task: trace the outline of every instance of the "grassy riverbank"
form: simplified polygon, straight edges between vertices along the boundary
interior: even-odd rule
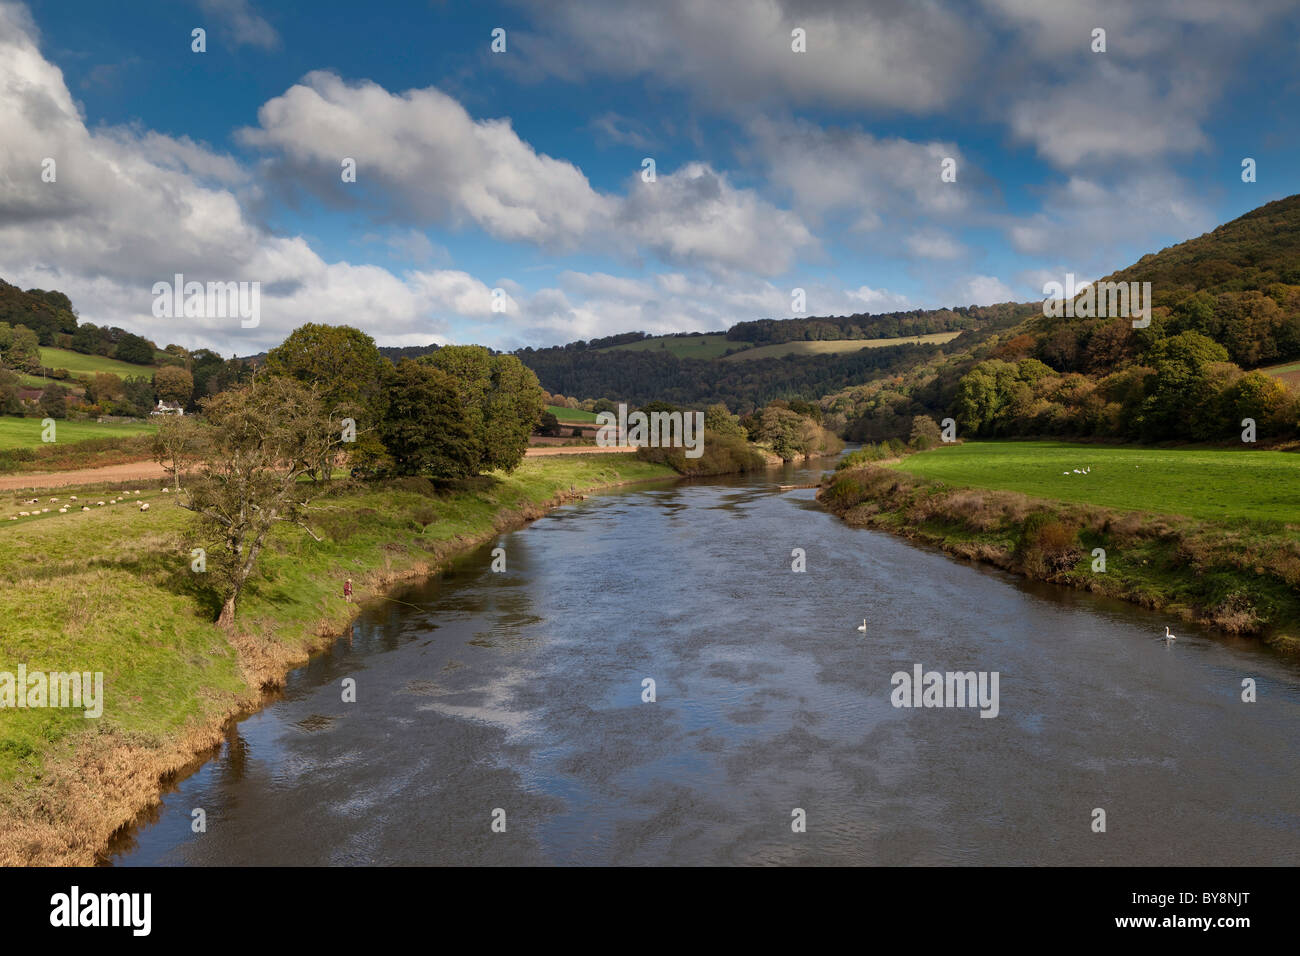
[[[0,864],[89,864],[116,830],[156,799],[160,776],[177,770],[218,740],[226,719],[259,703],[261,692],[342,632],[357,610],[341,599],[342,580],[352,577],[357,601],[376,595],[399,580],[426,575],[452,556],[586,492],[620,484],[676,476],[669,468],[627,454],[526,459],[513,474],[486,476],[438,490],[421,478],[355,488],[340,487],[312,504],[312,525],[322,542],[287,526],[273,537],[242,603],[235,632],[226,636],[213,623],[218,603],[202,575],[192,572],[186,513],[154,488],[147,513],[132,502],[13,523],[0,531],[0,612],[6,624],[0,639],[0,671],[102,671],[104,676],[104,716],[87,720],[79,709],[0,709]],[[85,489],[65,489],[86,499]]]
[[[1015,443],[1011,453],[999,443],[979,443],[910,457],[901,462],[846,469],[827,477],[817,497],[826,507],[852,525],[887,530],[1034,578],[1117,597],[1236,633],[1255,634],[1290,651],[1300,651],[1300,531],[1295,510],[1279,506],[1296,493],[1294,458],[1277,453],[1232,452],[1235,479],[1219,470],[1225,461],[1208,452],[1054,445],[1037,459],[1027,444]],[[1023,494],[1006,488],[1051,487],[1057,499]],[[1219,508],[1228,493],[1234,516],[1228,519]],[[1019,470],[1005,460],[1007,453],[1025,457]],[[1075,475],[1072,467],[1092,468],[1088,475]],[[988,482],[996,487],[963,487]],[[1065,459],[1080,463],[1063,469]]]

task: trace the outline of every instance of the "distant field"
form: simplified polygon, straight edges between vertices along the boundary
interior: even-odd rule
[[[744,347],[745,343],[728,341],[723,333],[705,335],[678,337],[674,336],[653,338],[611,347],[600,351],[663,351],[681,358],[712,359],[720,357],[730,348]]]
[[[557,406],[547,406],[546,410],[554,414],[560,422],[569,422],[594,423],[596,420],[596,414],[578,409],[573,409]]]
[[[1274,451],[1158,449],[1088,445],[1053,442],[979,442],[944,447],[908,457],[893,467],[924,477],[943,480],[953,485],[1014,491],[1042,498],[1205,519],[1274,520],[1300,524],[1300,454]],[[1075,469],[1090,468],[1088,475],[1073,474]]]
[[[925,335],[890,338],[813,341],[798,341],[755,347],[727,357],[725,361],[740,361],[796,355],[840,354],[859,351],[865,348],[874,348],[914,343],[929,344],[941,344],[951,341],[960,335],[960,330]]]
[[[1300,385],[1300,362],[1295,362],[1262,369],[1260,370],[1283,381],[1290,385]]]
[[[95,355],[87,355],[70,350],[42,347],[40,351],[42,364],[49,368],[63,368],[78,376],[89,376],[100,372],[114,373],[124,378],[139,376],[151,377],[154,371],[152,366],[137,365]]]
[[[129,436],[153,431],[155,426],[145,423],[98,423],[90,421],[57,421],[55,436],[59,444],[71,443],[96,438]],[[0,416],[0,450],[22,447],[42,447],[42,419],[7,416]]]

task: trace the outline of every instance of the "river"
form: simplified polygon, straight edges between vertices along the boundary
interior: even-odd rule
[[[290,675],[277,700],[231,727],[221,752],[167,790],[161,803],[111,847],[115,865],[734,864],[1297,864],[1300,849],[1300,664],[1260,647],[1131,606],[977,567],[883,533],[849,528],[817,507],[811,489],[780,492],[778,485],[815,481],[821,468],[789,466],[756,475],[620,489],[567,506],[457,561],[447,573],[368,607],[345,638]],[[998,673],[998,716],[970,707],[894,707],[892,674],[924,670]],[[505,548],[506,571],[491,571],[493,547]],[[1241,700],[1246,677],[1256,681],[1256,703]],[[791,570],[796,547],[806,552],[806,573]],[[344,679],[355,679],[355,702],[343,702]],[[1179,637],[1171,646],[1157,640],[1167,623]],[[206,832],[193,833],[196,808],[204,813]]]

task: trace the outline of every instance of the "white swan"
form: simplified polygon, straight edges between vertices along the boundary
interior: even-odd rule
[[[1176,636],[1172,634],[1168,625],[1166,625],[1166,630],[1165,634],[1162,639],[1167,643],[1172,642],[1177,640]]]
[[[857,629],[857,630],[865,633],[867,630],[867,621],[868,620],[864,619],[862,624]]]

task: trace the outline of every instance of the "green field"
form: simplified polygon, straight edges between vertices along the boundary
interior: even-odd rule
[[[136,365],[96,355],[88,355],[69,350],[45,347],[40,347],[41,363],[48,368],[65,368],[75,376],[91,376],[96,373],[105,372],[116,374],[123,378],[140,376],[151,377],[155,370],[153,366]]]
[[[1300,453],[1226,449],[1160,449],[1047,442],[1002,442],[980,441],[960,444],[910,456],[892,467],[952,485],[1021,492],[1030,496],[1131,511],[1144,511],[1213,520],[1269,520],[1300,524]],[[1074,469],[1090,469],[1087,475],[1074,474]]]
[[[727,357],[725,361],[743,361],[767,358],[777,358],[789,355],[816,355],[850,353],[865,349],[915,343],[926,344],[941,344],[951,341],[960,335],[960,330],[916,336],[909,336],[893,338],[830,340],[820,341],[797,341],[754,347]]]
[[[89,439],[98,438],[130,436],[154,431],[156,426],[150,423],[98,423],[91,421],[69,421],[57,420],[55,426],[55,440],[59,443],[73,443]],[[39,447],[45,444],[42,439],[42,419],[31,417],[0,416],[0,450],[24,447]]]
[[[565,423],[596,423],[596,414],[582,410],[556,406],[547,406],[546,410],[555,415],[558,421]]]
[[[679,358],[710,359],[720,358],[728,349],[744,348],[746,343],[727,340],[725,333],[719,333],[696,336],[665,336],[652,338],[610,347],[598,351],[663,351]]]
[[[1260,370],[1281,380],[1286,383],[1293,386],[1300,386],[1300,362],[1294,362],[1266,368]]]

